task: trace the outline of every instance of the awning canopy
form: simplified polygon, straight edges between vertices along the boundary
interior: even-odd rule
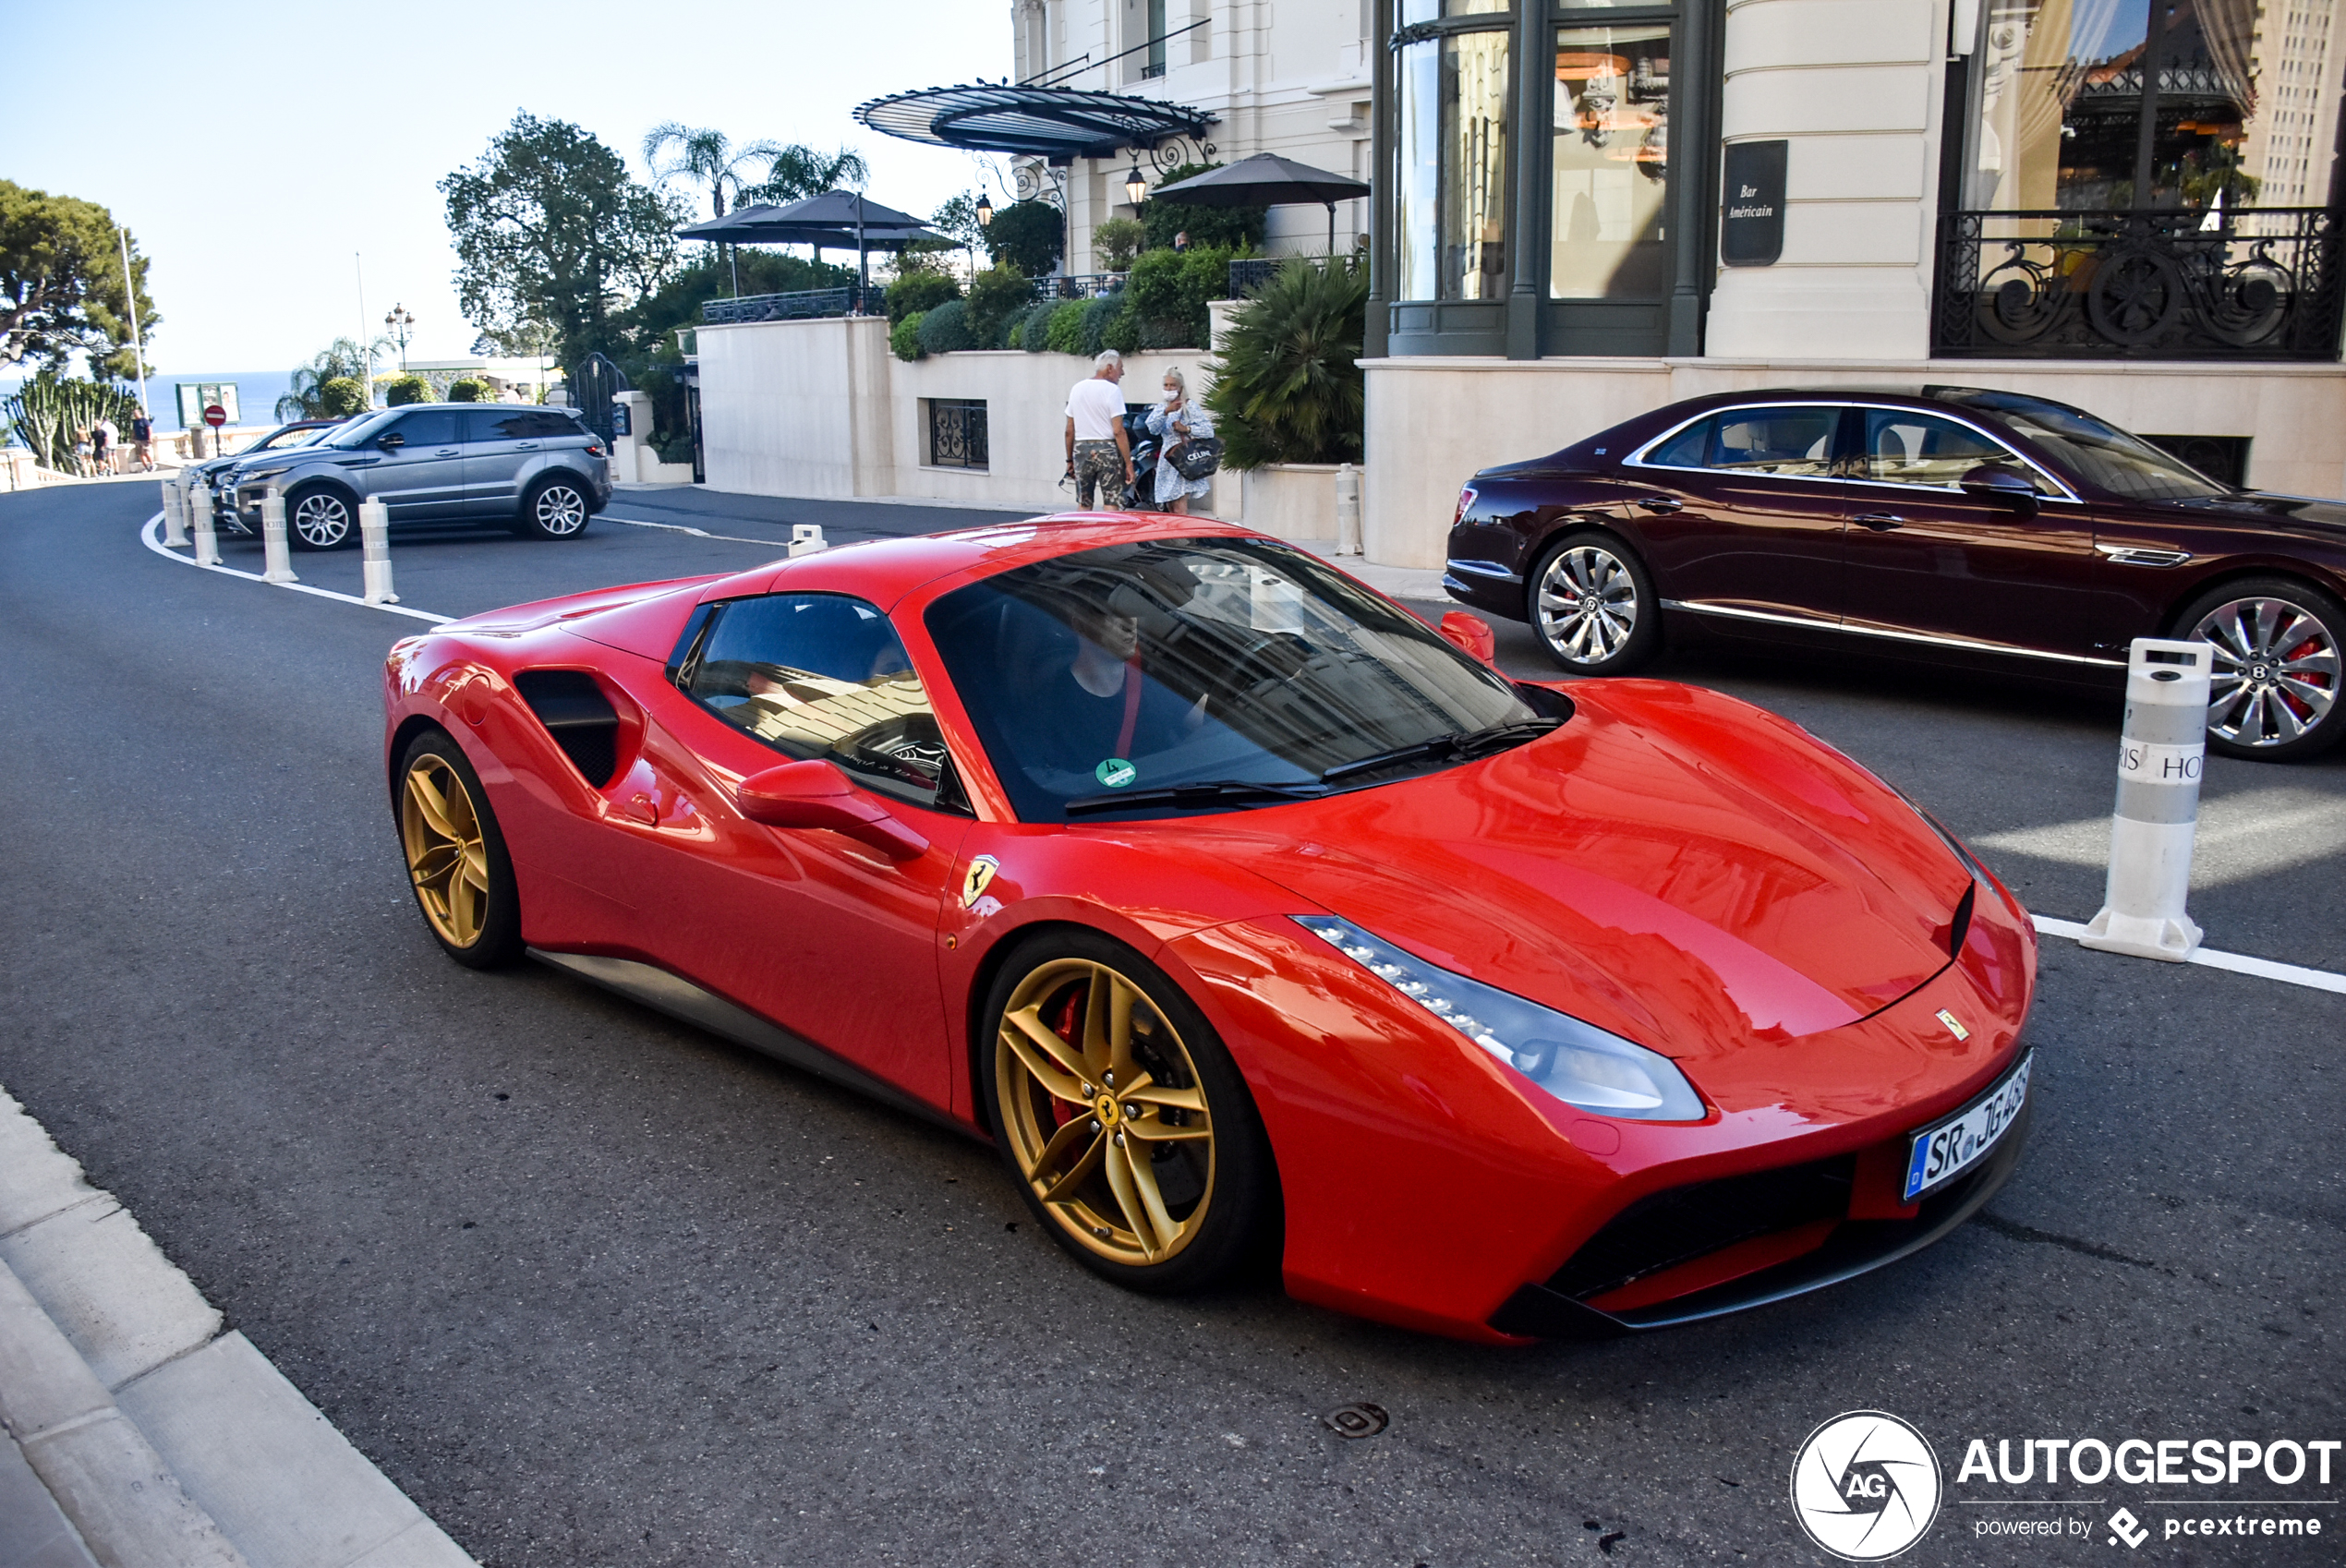
[[[679,237],[731,244],[806,244],[835,247],[854,247],[859,234],[866,246],[892,247],[916,239],[943,238],[913,215],[853,192],[834,190],[786,205],[756,204],[675,231]]]
[[[980,84],[918,90],[870,101],[853,111],[857,121],[883,134],[959,150],[1034,156],[1062,163],[1078,157],[1111,157],[1122,149],[1152,149],[1176,138],[1201,139],[1216,116],[1186,105],[1070,89]]]

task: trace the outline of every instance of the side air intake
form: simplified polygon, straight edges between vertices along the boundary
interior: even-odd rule
[[[521,695],[585,780],[598,790],[607,785],[616,770],[618,717],[613,707],[590,675],[575,670],[534,670],[518,673],[514,681]]]

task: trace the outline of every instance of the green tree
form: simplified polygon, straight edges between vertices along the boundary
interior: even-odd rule
[[[1058,208],[1038,199],[1016,202],[998,211],[985,232],[985,242],[996,265],[1010,265],[1028,277],[1042,277],[1051,272],[1060,260],[1064,246],[1064,221]]]
[[[107,209],[76,198],[52,195],[0,179],[0,364],[14,365],[31,359],[60,372],[72,355],[81,352],[98,375],[127,377],[135,370],[129,308],[135,287],[139,328],[150,336],[158,320],[147,291],[148,262],[131,240],[130,277],[126,285],[118,229]]]
[[[400,406],[433,401],[431,386],[422,377],[410,374],[398,377],[388,382],[385,388],[385,403],[387,406]]]
[[[1106,271],[1123,271],[1131,266],[1135,255],[1145,238],[1145,228],[1133,219],[1111,218],[1095,224],[1092,235],[1094,260]]]
[[[770,161],[767,180],[743,190],[745,199],[781,205],[840,187],[862,188],[869,178],[869,167],[860,154],[844,148],[828,154],[800,144],[779,145],[759,142]]]
[[[1146,248],[1170,247],[1178,234],[1186,233],[1192,247],[1216,246],[1236,249],[1260,246],[1265,230],[1265,208],[1259,206],[1234,208],[1209,207],[1155,199],[1143,202],[1139,216],[1146,234]],[[1217,162],[1182,164],[1167,173],[1160,184],[1168,185],[1223,166]]]
[[[490,402],[495,400],[494,387],[487,380],[479,378],[466,377],[451,381],[446,401],[461,403]]]
[[[1009,322],[1014,315],[1023,315],[1034,302],[1034,288],[1030,281],[1012,268],[998,267],[980,271],[973,282],[967,296],[966,321],[975,347],[989,349],[1003,346]]]
[[[365,347],[350,338],[338,338],[306,365],[293,370],[289,392],[275,404],[274,414],[281,420],[331,417],[362,410],[370,354],[381,351],[382,342]],[[340,392],[329,397],[327,386],[343,380],[358,389],[355,404],[342,407],[345,398]]]
[[[368,411],[366,383],[360,379],[350,377],[334,377],[324,382],[320,389],[318,417],[347,417]]]
[[[1364,377],[1357,363],[1364,334],[1367,270],[1355,262],[1289,262],[1235,312],[1217,362],[1208,362],[1215,379],[1206,399],[1225,444],[1225,467],[1251,470],[1271,462],[1331,463],[1360,460],[1363,449]]]
[[[452,173],[439,183],[459,265],[455,279],[466,317],[489,332],[517,331],[536,320],[553,330],[552,356],[565,363],[618,343],[612,316],[671,279],[676,268],[673,232],[683,216],[666,197],[631,178],[621,156],[576,126],[519,114],[474,167]]]

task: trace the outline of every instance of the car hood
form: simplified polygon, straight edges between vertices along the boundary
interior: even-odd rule
[[[2130,503],[2158,513],[2197,520],[2215,518],[2234,519],[2243,523],[2304,526],[2331,536],[2346,535],[2346,501],[2258,491],[2243,491],[2223,497]]]
[[[1911,993],[1950,964],[1949,934],[1972,875],[1910,805],[1870,775],[1784,720],[1716,694],[1659,681],[1578,683],[1576,718],[1544,739],[1481,762],[1317,802],[1218,819],[1211,851],[1441,966],[1558,1008],[1682,1060],[1787,1042],[1856,1022]]]

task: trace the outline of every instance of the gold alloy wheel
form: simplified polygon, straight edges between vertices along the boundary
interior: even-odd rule
[[[469,947],[479,938],[488,915],[490,900],[488,849],[478,810],[461,778],[444,758],[427,753],[417,757],[406,774],[401,807],[401,834],[408,869],[424,912],[437,933],[453,947]]]
[[[1070,957],[1044,963],[1022,980],[1004,1008],[996,1056],[996,1086],[1011,1154],[1040,1201],[1070,1235],[1109,1261],[1136,1266],[1164,1263],[1198,1236],[1214,1194],[1215,1140],[1210,1111],[1189,1050],[1171,1024],[1133,981],[1104,963]]]

